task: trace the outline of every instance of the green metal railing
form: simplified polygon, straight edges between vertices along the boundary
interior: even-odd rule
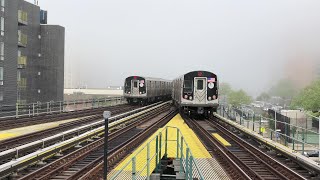
[[[223,117],[229,118],[233,116],[237,116],[235,121],[241,125],[253,131],[258,133],[264,137],[279,143],[300,153],[304,155],[308,152],[315,152],[320,151],[320,127],[313,127],[312,124],[316,122],[319,123],[320,117],[316,117],[311,115],[307,113],[304,113],[305,117],[303,118],[289,118],[290,122],[280,121],[279,117],[272,118],[264,116],[260,114],[256,114],[253,119],[249,118],[241,117],[242,115],[237,114],[232,108],[230,109],[222,107],[218,112]],[[320,161],[320,156],[318,156],[318,161]],[[283,115],[287,117],[285,113]]]
[[[179,172],[185,175],[185,179],[190,180],[194,178],[198,178],[200,180],[204,180],[203,176],[196,163],[193,155],[179,128],[175,127],[166,126],[166,127],[157,132],[155,137],[148,141],[137,150],[138,152],[134,154],[128,162],[124,162],[124,165],[119,169],[115,169],[108,174],[108,179],[114,180],[133,179],[131,180],[145,179],[149,180],[151,175],[154,171],[156,173],[160,172],[161,164],[161,159],[168,157],[168,152],[169,150],[172,157],[173,149],[175,156],[170,158],[175,158],[179,163]]]

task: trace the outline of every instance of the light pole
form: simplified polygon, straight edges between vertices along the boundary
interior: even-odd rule
[[[111,116],[111,112],[109,111],[104,111],[103,115],[105,122],[105,129],[104,146],[104,177],[103,179],[107,180],[107,168],[108,164],[107,160],[108,154],[107,155],[108,151],[108,127],[109,119]]]

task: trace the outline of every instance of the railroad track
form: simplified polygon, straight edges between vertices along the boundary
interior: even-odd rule
[[[266,145],[256,140],[249,135],[247,135],[231,126],[223,121],[216,117],[214,117],[209,120],[216,122],[220,126],[231,131],[235,135],[240,138],[248,144],[249,144],[254,147],[259,147],[255,149],[257,149],[261,151],[265,154],[274,159],[278,162],[297,174],[306,179],[319,179],[319,175],[320,173],[318,169],[315,169],[311,167],[306,166],[300,162],[283,154],[276,149],[275,149],[271,146]]]
[[[52,128],[32,133],[25,135],[12,138],[6,140],[0,141],[0,152],[4,151],[8,149],[12,148],[25,144],[54,135],[68,130],[77,127],[91,123],[102,119],[102,112],[99,110],[96,115],[92,115],[87,117],[80,118],[79,120],[61,124],[59,126]],[[120,106],[116,106],[107,108],[105,109],[111,111],[113,115],[115,115],[128,111],[138,108],[138,107],[133,106],[124,105]],[[65,137],[67,139],[73,136],[70,136],[72,135]],[[79,132],[77,133],[83,133],[81,132],[83,131]]]
[[[104,138],[102,137],[96,141],[91,143],[76,151],[71,153],[64,157],[55,161],[49,165],[41,168],[28,175],[21,178],[25,180],[28,179],[77,179],[80,177],[93,167],[103,161],[103,156]],[[147,122],[150,124],[157,124],[158,119],[157,116],[170,108],[168,105],[150,113],[136,118],[132,123],[128,124],[123,128],[119,130],[113,132],[109,135],[108,154],[113,153],[120,148],[125,146],[132,140],[137,136],[148,129],[146,128],[138,128],[138,126]],[[139,145],[135,140],[135,146]]]
[[[266,154],[256,147],[245,141],[226,128],[221,125],[216,121],[208,120],[197,120],[184,117],[188,125],[195,130],[199,137],[203,140],[205,145],[215,154],[218,153],[218,157],[217,158],[220,163],[225,157],[232,166],[226,164],[229,164],[222,161],[222,165],[232,179],[262,179],[260,180],[273,179],[298,180],[307,179],[292,170],[279,162],[272,157]],[[212,133],[217,133],[221,136],[227,141],[232,145],[230,146],[225,146],[219,141],[212,136]],[[228,155],[223,158],[219,157],[221,154]]]
[[[62,120],[75,118],[93,115],[98,114],[102,114],[103,111],[110,109],[110,107],[121,108],[130,107],[130,105],[125,104],[123,105],[118,105],[114,106],[97,108],[80,110],[69,112],[65,112],[59,113],[55,112],[47,114],[41,114],[36,116],[30,117],[13,118],[5,119],[1,119],[0,122],[0,130],[5,130],[22,127],[33,125],[41,124],[45,123],[58,121]]]
[[[5,164],[12,160],[18,159],[23,156],[31,154],[39,149],[40,150],[46,149],[48,147],[52,146],[57,143],[72,140],[75,136],[78,137],[85,134],[84,138],[86,138],[87,133],[93,130],[94,130],[94,133],[98,133],[103,130],[101,128],[104,124],[104,120],[98,120],[98,121],[72,129],[65,131],[61,133],[38,140],[30,142],[31,143],[26,144],[0,152],[0,158],[2,162],[0,165]],[[124,123],[126,120],[125,116],[126,117],[130,117],[130,116],[135,114],[140,114],[144,111],[145,111],[149,108],[153,108],[159,106],[159,102],[151,105],[140,108],[114,116],[111,117],[109,123],[114,124],[114,125],[119,123],[114,121],[116,121],[120,118],[124,118],[125,119]]]
[[[108,158],[108,172],[109,172],[125,157],[130,154],[131,151],[136,148],[161,127],[162,127],[167,123],[177,114],[176,108],[172,109],[154,123],[150,125],[150,123],[143,132],[138,134],[132,138],[131,139],[131,140],[126,142],[124,146],[119,146],[111,151],[110,154],[111,154]],[[88,166],[81,174],[81,176],[76,176],[80,180],[99,180],[103,179],[103,163],[101,160],[100,163],[95,166]]]

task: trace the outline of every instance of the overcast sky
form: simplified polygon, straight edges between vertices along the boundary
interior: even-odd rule
[[[305,55],[314,60],[320,60],[320,0],[314,0],[159,0],[66,0],[39,0],[39,6],[43,9],[48,10],[48,24],[60,24],[66,28],[66,40],[65,57],[66,71],[72,73],[75,84],[80,82],[85,83],[90,87],[105,87],[109,85],[122,85],[125,77],[131,75],[139,75],[172,79],[191,70],[206,70],[213,71],[220,77],[220,81],[229,83],[236,88],[242,88],[254,95],[269,88],[272,83],[284,75],[282,71],[289,61],[299,54],[300,57]]]

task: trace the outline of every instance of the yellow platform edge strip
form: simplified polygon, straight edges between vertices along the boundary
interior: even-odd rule
[[[213,137],[214,137],[225,146],[230,146],[232,145],[217,133],[212,133]]]

